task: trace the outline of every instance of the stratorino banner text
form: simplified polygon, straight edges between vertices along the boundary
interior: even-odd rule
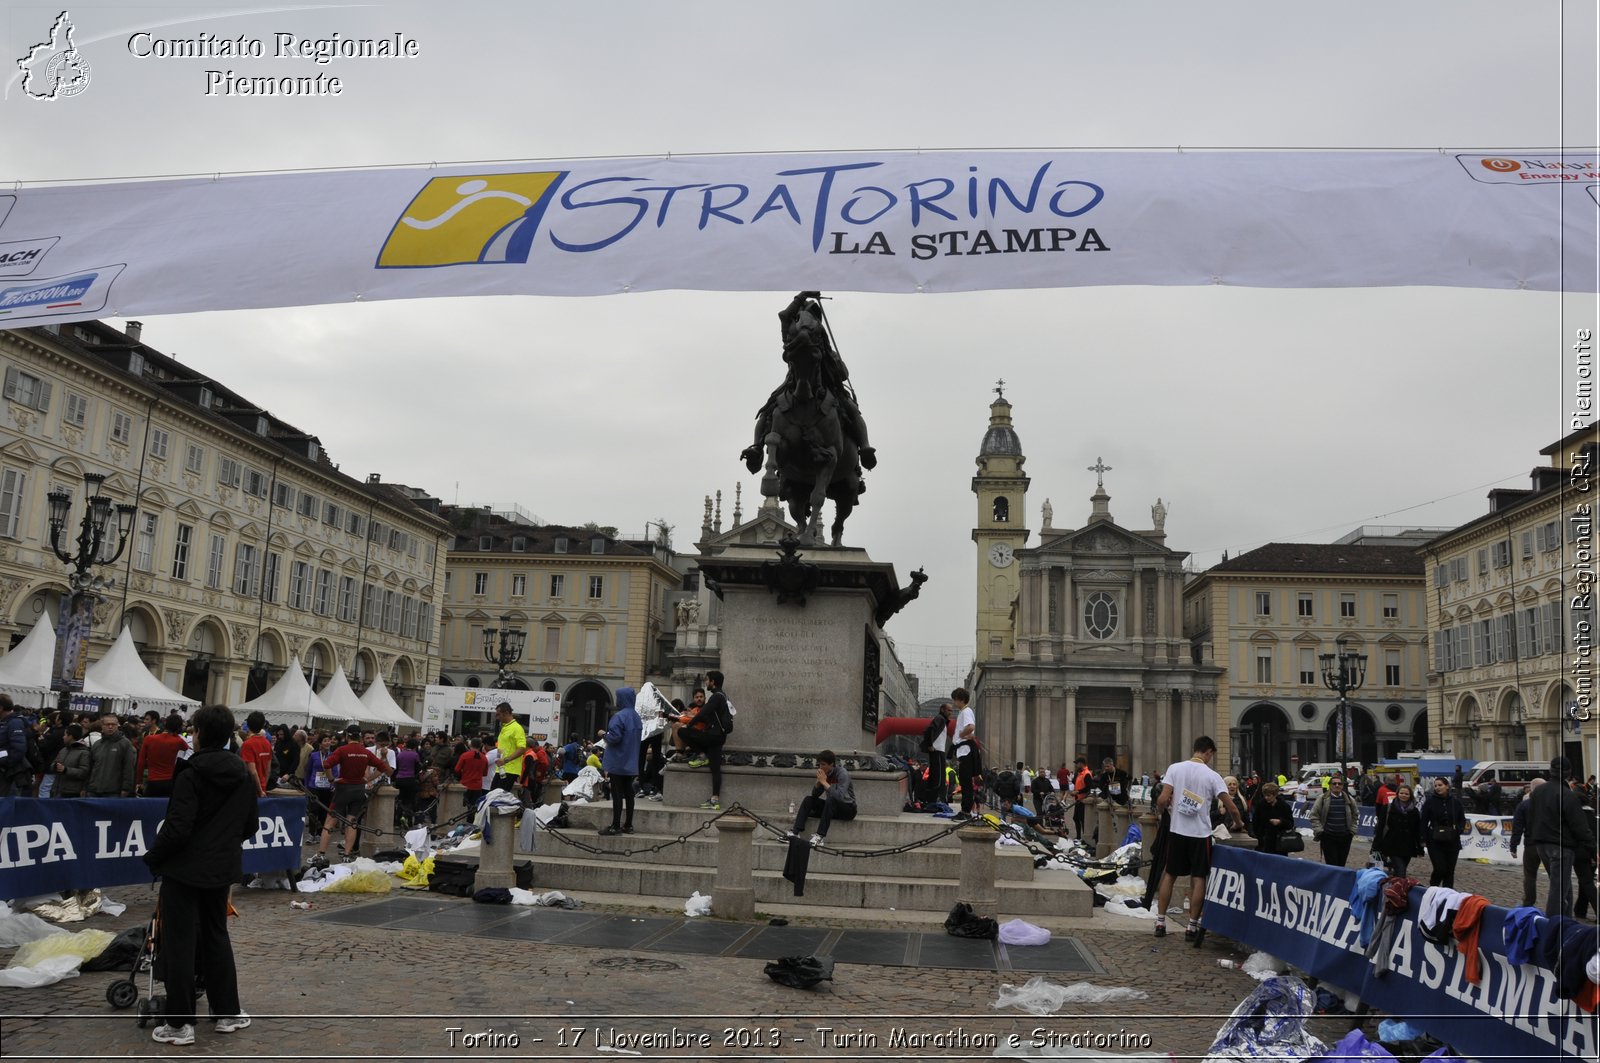
[[[924,292],[1135,284],[1277,287],[1437,286],[1593,291],[1600,168],[1595,153],[1249,152],[1061,152],[1057,151],[714,156],[482,164],[10,188],[0,193],[0,327],[100,317],[466,295],[595,295],[660,289]]]

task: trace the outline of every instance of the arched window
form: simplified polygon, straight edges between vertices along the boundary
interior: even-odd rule
[[[1009,522],[1009,500],[1004,496],[997,496],[993,503],[992,520],[997,523],[1005,523]]]

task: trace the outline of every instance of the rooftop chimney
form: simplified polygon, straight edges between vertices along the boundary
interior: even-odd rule
[[[137,343],[141,341],[142,327],[142,322],[134,320],[130,320],[125,323],[125,333],[130,341]]]
[[[367,479],[367,483],[370,485],[375,485],[381,483],[381,473],[369,473]]]

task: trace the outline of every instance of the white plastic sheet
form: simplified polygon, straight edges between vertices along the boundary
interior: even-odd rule
[[[1066,1003],[1080,1003],[1099,1004],[1144,1000],[1148,995],[1141,990],[1119,987],[1103,987],[1084,982],[1063,986],[1048,981],[1041,976],[1035,976],[1021,987],[1002,985],[993,1008],[1016,1007],[1036,1015],[1045,1016],[1053,1014]]]
[[[11,948],[54,934],[67,933],[64,930],[30,913],[0,914],[0,947]]]
[[[1262,981],[1280,974],[1287,973],[1288,967],[1285,962],[1267,953],[1259,951],[1250,955],[1243,964],[1241,969],[1255,979]]]
[[[1001,924],[999,928],[999,939],[1003,944],[1019,946],[1041,946],[1049,943],[1052,936],[1049,930],[1029,923],[1019,918],[1014,918]]]
[[[79,975],[83,959],[77,956],[61,956],[45,958],[33,967],[8,967],[0,970],[0,986],[20,988],[34,988]]]
[[[685,903],[686,916],[693,917],[708,915],[712,914],[712,895],[702,895],[696,890]]]

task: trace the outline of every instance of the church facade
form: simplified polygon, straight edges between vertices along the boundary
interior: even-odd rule
[[[993,404],[971,485],[978,503],[973,535],[977,548],[976,659],[972,694],[987,763],[1051,767],[1085,754],[1096,768],[1108,756],[1133,775],[1160,772],[1187,754],[1193,738],[1214,728],[1219,667],[1197,663],[1183,632],[1184,553],[1166,547],[1164,505],[1152,506],[1150,529],[1126,528],[1113,517],[1103,477],[1111,469],[1097,458],[1098,481],[1082,525],[1057,527],[1047,501],[1035,546],[1028,545],[1025,457],[1011,420],[1011,406],[1001,393]]]

